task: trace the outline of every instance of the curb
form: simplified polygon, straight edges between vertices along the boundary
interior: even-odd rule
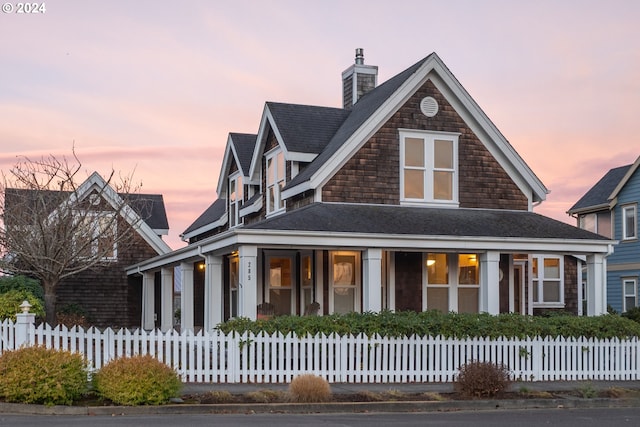
[[[0,413],[11,414],[52,415],[81,415],[88,416],[107,415],[111,416],[132,415],[193,414],[236,413],[248,414],[259,413],[290,413],[295,414],[316,413],[419,412],[439,412],[462,411],[533,409],[554,409],[617,408],[640,407],[640,399],[618,398],[568,399],[554,398],[552,399],[516,399],[494,400],[436,401],[409,401],[317,403],[312,404],[298,403],[246,404],[175,404],[155,406],[100,406],[84,407],[62,406],[48,406],[0,402]]]

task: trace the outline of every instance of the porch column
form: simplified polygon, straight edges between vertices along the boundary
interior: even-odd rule
[[[155,287],[155,274],[152,272],[144,272],[142,282],[142,318],[141,327],[145,330],[153,330],[155,327],[155,293],[154,295]]]
[[[369,248],[364,251],[363,258],[363,312],[377,312],[381,311],[381,288],[382,250],[378,248]]]
[[[161,330],[165,332],[173,328],[173,289],[174,285],[173,280],[173,268],[162,268],[161,273]]]
[[[606,298],[606,260],[603,254],[593,254],[587,256],[587,316],[596,316],[604,314],[607,312],[606,307],[607,303]]]
[[[205,271],[204,298],[204,330],[209,331],[223,321],[223,281],[222,256],[205,255],[205,260],[206,264]]]
[[[494,315],[499,313],[500,306],[499,303],[499,265],[500,253],[495,251],[490,251],[480,254],[480,279],[479,300],[480,298],[479,312],[485,312]]]
[[[193,311],[194,303],[194,268],[193,263],[184,263],[180,263],[182,289],[181,296],[181,331],[189,330],[193,331],[194,325],[194,315]]]
[[[246,317],[255,321],[257,314],[257,247],[250,245],[239,246],[239,287],[238,291],[239,307],[239,316]]]

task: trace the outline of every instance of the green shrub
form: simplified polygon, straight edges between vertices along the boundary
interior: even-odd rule
[[[38,280],[22,275],[18,275],[16,276],[6,276],[0,277],[0,294],[13,290],[22,290],[30,292],[34,296],[39,299],[44,306],[44,291]]]
[[[95,391],[102,397],[108,399],[117,404],[126,405],[141,405],[145,404],[154,405],[166,403],[173,397],[177,396],[182,386],[181,381],[176,372],[163,363],[148,355],[116,359],[103,366],[94,376],[94,383]]]
[[[640,307],[634,307],[621,314],[622,317],[629,319],[638,323],[640,323]]]
[[[472,361],[459,367],[459,373],[454,384],[454,390],[463,396],[471,398],[478,397],[492,397],[506,390],[510,383],[509,371],[504,365],[500,365],[489,362]]]
[[[40,300],[28,291],[24,290],[13,289],[1,294],[0,295],[0,320],[9,318],[14,321],[16,320],[16,314],[22,311],[19,306],[26,300],[31,304],[30,312],[40,317],[45,317],[44,305]]]
[[[26,347],[18,350],[5,352],[0,357],[0,395],[10,402],[27,403],[36,403],[48,405],[70,405],[86,392],[88,383],[87,376],[87,368],[81,355],[68,352],[40,347]]]
[[[237,318],[218,325],[218,329],[225,333],[235,332],[241,334],[246,332],[271,334],[278,332],[285,334],[292,332],[300,336],[321,334],[354,335],[363,334],[370,336],[377,334],[387,337],[424,336],[437,336],[462,338],[473,337],[499,338],[552,337],[623,338],[640,336],[640,324],[623,317],[615,315],[605,315],[594,317],[567,315],[556,315],[548,317],[528,316],[511,313],[498,315],[459,313],[442,313],[437,311],[415,312],[397,312],[383,311],[379,313],[360,313],[336,314],[325,316],[277,316],[267,320],[252,321],[246,318]]]
[[[303,374],[294,378],[288,388],[289,398],[292,402],[303,403],[325,402],[331,400],[332,395],[329,383],[323,378],[319,376],[311,374]]]

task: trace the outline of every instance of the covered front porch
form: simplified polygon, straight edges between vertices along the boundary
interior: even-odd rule
[[[600,242],[532,241],[496,239],[420,239],[404,236],[325,235],[271,231],[268,236],[253,230],[240,229],[225,233],[227,238],[212,238],[129,268],[129,275],[142,275],[143,297],[141,324],[143,328],[168,330],[174,327],[174,280],[181,282],[179,325],[181,329],[211,329],[221,322],[234,317],[259,318],[285,314],[300,315],[391,310],[482,312],[493,314],[512,312],[531,315],[548,310],[560,310],[580,315],[598,315],[606,312],[605,272],[608,246]]]

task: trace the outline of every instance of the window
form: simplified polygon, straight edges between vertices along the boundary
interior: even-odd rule
[[[560,307],[564,306],[564,272],[563,259],[559,256],[537,255],[532,258],[532,275],[533,297],[533,302],[535,306],[546,307]]]
[[[279,211],[284,208],[284,202],[281,198],[281,190],[284,186],[285,182],[285,164],[283,152],[279,149],[268,154],[266,158],[266,183],[267,189],[266,193],[267,203],[267,214]]]
[[[229,312],[230,318],[234,318],[238,316],[238,298],[239,276],[239,257],[236,255],[229,258],[229,283],[230,287],[229,298],[230,310]]]
[[[74,244],[79,256],[87,258],[92,258],[99,257],[104,260],[117,260],[117,218],[114,212],[95,211],[87,212],[78,212],[76,214],[76,223],[77,233]]]
[[[229,182],[229,195],[228,199],[229,207],[228,211],[229,213],[229,224],[231,228],[240,224],[239,210],[241,206],[243,199],[243,190],[242,177],[239,172],[230,177]]]
[[[306,312],[315,299],[313,293],[313,270],[312,253],[303,253],[301,257],[300,280],[301,285],[300,306],[300,313],[307,314]]]
[[[636,205],[622,206],[622,236],[623,240],[637,239],[637,212]]]
[[[287,315],[292,314],[292,301],[295,301],[292,297],[293,281],[292,275],[293,269],[293,258],[285,256],[270,256],[267,258],[268,268],[268,287],[269,289],[267,302],[274,306],[274,315]]]
[[[623,281],[623,311],[625,312],[637,306],[637,280],[634,278],[624,278]]]
[[[591,213],[579,216],[579,227],[586,230],[599,234],[606,237],[610,238],[612,237],[611,222],[611,211],[601,211],[603,212]]]
[[[429,253],[426,257],[426,310],[436,309],[444,313],[451,311],[466,313],[477,313],[479,309],[479,263],[477,254],[461,254]]]
[[[410,131],[401,131],[400,135],[401,147],[401,201],[407,204],[449,204],[457,205],[458,197],[457,153],[458,143],[458,135],[449,133],[430,133]]]
[[[458,254],[458,312],[465,313],[477,313],[479,310],[479,269],[478,256],[475,254]]]
[[[331,288],[329,304],[333,313],[338,313],[342,314],[352,312],[358,312],[360,309],[360,254],[357,252],[341,252],[331,252],[330,274]]]

